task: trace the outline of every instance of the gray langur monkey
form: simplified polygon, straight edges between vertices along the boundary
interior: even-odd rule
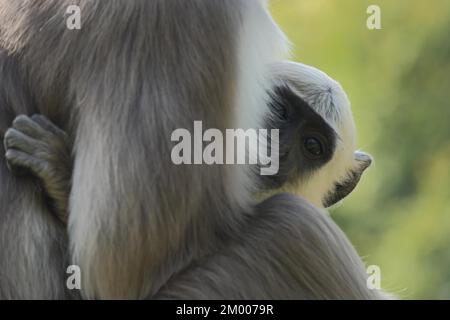
[[[250,182],[245,166],[177,166],[171,162],[171,133],[178,128],[192,129],[194,120],[202,120],[206,128],[258,128],[267,105],[267,90],[271,83],[268,65],[283,56],[287,48],[285,38],[268,13],[264,0],[133,0],[94,1],[80,0],[0,0],[0,134],[2,138],[15,117],[21,114],[42,114],[63,129],[73,143],[72,185],[70,193],[68,230],[49,212],[41,189],[33,179],[14,177],[7,168],[5,156],[0,157],[0,298],[66,298],[65,269],[68,264],[78,264],[82,271],[82,293],[84,298],[140,298],[152,296],[174,275],[191,263],[213,252],[230,237],[230,232],[245,222],[244,211],[251,209],[250,192],[245,189]],[[82,18],[82,30],[68,30],[65,19],[68,5],[79,5]]]
[[[254,0],[114,0],[109,1],[65,0],[0,0],[0,135],[2,139],[14,119],[21,114],[42,114],[65,132],[73,155],[73,168],[61,168],[63,180],[71,176],[69,203],[55,203],[53,211],[68,205],[68,228],[53,215],[41,186],[30,176],[14,176],[8,169],[6,156],[0,156],[0,298],[72,298],[65,285],[65,272],[67,264],[78,264],[82,271],[82,298],[202,297],[247,298],[370,298],[378,295],[365,287],[365,276],[361,261],[345,237],[329,218],[303,200],[287,194],[270,198],[256,206],[252,198],[254,178],[246,166],[177,166],[172,163],[170,135],[177,128],[192,128],[193,120],[202,120],[206,128],[264,128],[265,116],[270,113],[271,91],[276,79],[270,66],[286,52],[286,41],[268,13],[264,1]],[[80,5],[83,24],[81,30],[69,30],[64,19],[67,7],[74,4]],[[14,124],[15,134],[26,140],[30,123],[21,117]],[[306,196],[316,188],[307,183],[319,180],[324,192],[326,178],[313,176],[300,187]],[[6,139],[8,159],[12,163],[21,156],[11,152],[11,132]],[[352,155],[344,169],[352,169],[353,151],[345,149]],[[47,185],[47,191],[65,194],[64,190],[53,189]],[[333,194],[337,179],[327,192]],[[335,155],[340,150],[337,141]]]
[[[292,62],[278,62],[271,65],[275,89],[270,104],[272,112],[266,122],[268,127],[280,128],[280,166],[279,173],[274,176],[262,176],[264,181],[262,190],[269,189],[269,194],[281,191],[292,192],[303,196],[318,207],[330,207],[346,197],[356,186],[360,179],[362,174],[372,163],[371,155],[356,150],[356,131],[349,100],[339,83],[332,79],[325,73],[311,66]]]
[[[365,277],[363,265],[353,248],[344,235],[328,216],[296,197],[288,194],[279,194],[259,204],[254,210],[256,215],[247,215],[252,224],[242,226],[244,232],[234,234],[233,241],[226,244],[214,254],[188,267],[170,280],[155,297],[160,298],[381,298],[382,292],[368,290],[365,286]],[[347,152],[352,149],[354,141],[353,123],[347,99],[339,85],[317,69],[299,64],[285,62],[273,64],[273,73],[278,75],[277,84],[271,95],[272,101],[267,126],[281,129],[280,174],[263,180],[260,184],[262,190],[293,188],[303,193],[310,188],[316,188],[316,194],[322,194],[311,199],[322,199],[318,205],[330,205],[343,198],[355,187],[362,173],[370,164],[371,157],[357,151],[352,159]],[[20,116],[14,121],[13,128],[7,131],[5,141],[8,159],[13,168],[26,168],[41,179],[56,213],[63,221],[67,221],[67,201],[70,188],[69,174],[71,166],[67,135],[43,116],[35,115],[31,117]],[[325,170],[327,165],[331,166],[328,187],[322,190],[308,184],[320,176],[320,171]],[[295,180],[302,181],[299,188]]]

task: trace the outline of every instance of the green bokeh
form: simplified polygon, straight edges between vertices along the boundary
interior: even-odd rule
[[[349,95],[358,129],[359,147],[375,156],[375,164],[364,177],[358,189],[332,215],[345,231],[367,263],[381,266],[383,287],[403,298],[450,299],[450,0],[394,0],[365,1],[359,0],[274,0],[271,8],[275,18],[292,42],[294,59],[318,67],[340,82]],[[370,30],[366,27],[367,7],[373,3],[381,8],[382,30]]]

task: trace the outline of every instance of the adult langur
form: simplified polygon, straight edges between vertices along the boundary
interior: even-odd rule
[[[67,264],[78,264],[82,271],[82,298],[199,297],[338,297],[369,298],[375,295],[365,287],[365,275],[360,260],[344,236],[330,220],[304,201],[291,195],[275,196],[256,206],[253,201],[255,176],[248,166],[175,166],[170,159],[170,135],[176,128],[191,128],[196,119],[209,128],[257,128],[265,126],[273,104],[273,92],[292,104],[294,88],[274,90],[277,78],[270,66],[286,53],[286,40],[266,10],[266,1],[254,0],[118,0],[114,1],[60,0],[0,0],[0,136],[6,140],[6,156],[0,156],[0,298],[72,298],[72,292],[66,289],[65,272]],[[22,115],[42,114],[66,132],[74,165],[62,175],[71,177],[70,198],[68,202],[68,228],[51,212],[59,208],[49,209],[47,195],[34,177],[15,175],[9,169],[25,150],[14,144],[14,140],[36,139],[29,127],[37,127]],[[336,201],[333,190],[342,180],[329,181],[334,185],[327,191],[325,174],[315,176],[303,177],[301,191],[315,203]],[[65,18],[67,7],[79,5],[82,18],[82,30],[68,30]],[[347,164],[345,176],[354,168],[353,150],[346,149]],[[306,150],[318,150],[314,139],[307,139]],[[307,194],[317,189],[311,183],[316,183],[327,196]],[[340,151],[340,136],[336,143],[334,156]],[[4,136],[14,119],[13,131]],[[327,172],[329,161],[322,168]]]
[[[282,192],[240,213],[247,221],[231,230],[222,229],[223,241],[212,253],[192,262],[169,280],[153,298],[318,298],[382,298],[383,292],[369,290],[366,286],[366,276],[362,262],[345,236],[327,215],[300,198]],[[340,200],[354,189],[363,171],[370,165],[371,157],[361,152],[355,152],[355,137],[354,126],[348,101],[341,87],[319,70],[300,64],[283,62],[273,64],[271,68],[274,79],[274,86],[270,91],[269,112],[265,116],[265,128],[280,128],[280,171],[276,176],[253,177],[254,190],[260,193],[273,193],[283,190],[299,193],[318,206],[329,206]],[[39,178],[49,198],[49,205],[62,222],[66,222],[69,211],[67,204],[70,191],[71,151],[70,137],[41,114],[30,117],[19,116],[7,134],[6,143],[8,158],[11,168],[28,170]],[[204,215],[216,214],[205,210]],[[173,227],[178,228],[175,221]]]

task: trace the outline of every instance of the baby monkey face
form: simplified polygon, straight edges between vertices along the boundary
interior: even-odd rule
[[[270,104],[271,115],[267,119],[268,128],[278,128],[280,132],[279,154],[280,158],[280,171],[275,177],[262,177],[264,189],[269,191],[280,190],[297,193],[319,207],[329,207],[341,201],[355,189],[363,173],[372,164],[372,156],[356,150],[356,135],[355,126],[349,102],[345,93],[339,84],[317,69],[305,65],[289,62],[284,62],[273,65],[274,73],[278,75],[271,97]]]

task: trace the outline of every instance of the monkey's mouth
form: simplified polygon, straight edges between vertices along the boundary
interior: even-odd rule
[[[359,182],[362,176],[362,172],[351,171],[348,178],[342,182],[336,183],[334,190],[327,195],[323,201],[324,208],[329,208],[345,198],[353,191]]]
[[[360,152],[355,152],[355,159],[359,165],[356,168],[350,171],[346,178],[342,181],[335,183],[333,191],[328,193],[325,198],[322,202],[324,207],[328,208],[334,205],[346,197],[355,189],[359,182],[361,178],[364,171],[370,166],[372,162],[372,158],[370,155]]]

